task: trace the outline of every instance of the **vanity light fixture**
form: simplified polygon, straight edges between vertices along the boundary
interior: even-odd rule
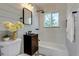
[[[31,3],[24,3],[22,4],[21,4],[23,8],[26,8],[30,10],[31,12],[33,8],[33,7]]]

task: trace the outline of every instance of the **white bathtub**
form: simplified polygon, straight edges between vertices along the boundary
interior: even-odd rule
[[[47,56],[68,56],[68,54],[67,50],[65,46],[53,43],[43,42],[39,42],[39,53],[44,55]]]
[[[4,41],[0,41],[0,55],[3,56],[15,56],[19,54],[20,54],[21,43],[21,39],[19,38],[15,39],[17,40],[12,40]]]

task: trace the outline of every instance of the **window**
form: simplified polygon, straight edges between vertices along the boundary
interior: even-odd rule
[[[52,12],[50,13],[45,13],[44,18],[45,16],[44,23],[44,27],[58,27],[59,25],[59,13],[57,11],[56,13]]]

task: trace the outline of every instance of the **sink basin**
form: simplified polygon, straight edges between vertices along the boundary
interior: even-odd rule
[[[27,35],[32,36],[36,35],[38,34],[32,33]]]

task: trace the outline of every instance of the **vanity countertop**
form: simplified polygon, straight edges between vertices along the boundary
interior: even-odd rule
[[[39,34],[32,33],[30,34],[24,34],[28,36],[34,36]]]

